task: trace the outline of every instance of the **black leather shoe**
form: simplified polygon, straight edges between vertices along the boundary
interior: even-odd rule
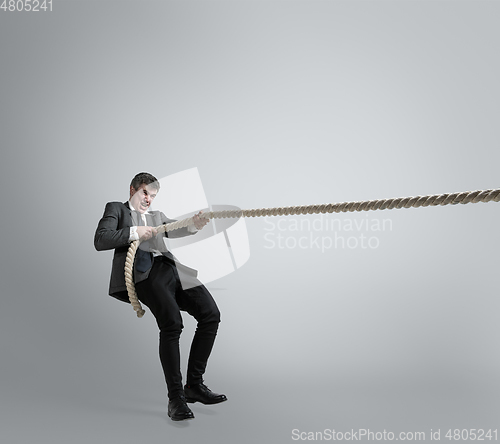
[[[168,416],[174,421],[180,421],[194,418],[194,414],[186,404],[186,399],[183,394],[179,396],[170,400],[169,399],[168,408]]]
[[[223,394],[218,394],[214,393],[205,385],[202,382],[201,384],[191,385],[192,386],[185,385],[184,390],[186,397],[186,401],[190,403],[200,402],[207,405],[220,403],[226,401],[227,397]]]

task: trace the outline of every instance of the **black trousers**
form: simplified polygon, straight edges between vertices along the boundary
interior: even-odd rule
[[[183,393],[182,377],[180,367],[180,359],[179,340],[183,325],[180,311],[186,311],[197,320],[197,326],[192,343],[188,362],[186,384],[191,385],[203,382],[203,376],[216,336],[220,319],[220,313],[214,300],[203,284],[183,291],[176,267],[163,257],[159,256],[154,258],[154,262],[148,279],[136,284],[136,290],[139,300],[149,308],[155,317],[159,328],[159,354],[167,385],[169,399],[173,399]]]

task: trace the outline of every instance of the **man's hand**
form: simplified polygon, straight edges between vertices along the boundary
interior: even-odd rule
[[[199,212],[193,216],[193,220],[195,227],[199,230],[201,230],[209,221],[210,220],[200,216],[202,213],[202,211]]]
[[[157,231],[156,228],[147,226],[138,226],[137,228],[137,232],[141,241],[148,240],[157,235]]]

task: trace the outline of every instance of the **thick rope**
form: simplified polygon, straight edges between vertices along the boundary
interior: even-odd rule
[[[500,189],[491,189],[456,193],[376,200],[302,206],[268,208],[244,210],[228,210],[203,213],[200,217],[211,219],[271,216],[317,214],[379,210],[451,205],[484,202],[500,202]],[[140,241],[133,241],[130,246],[127,255],[125,267],[125,280],[130,301],[139,318],[143,316],[145,312],[137,298],[133,278],[133,263]],[[193,217],[156,227],[158,233],[168,232],[194,224]]]

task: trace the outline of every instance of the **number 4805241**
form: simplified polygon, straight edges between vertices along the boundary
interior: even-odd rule
[[[30,11],[34,12],[41,11],[52,11],[52,0],[45,0],[41,1],[37,0],[4,0],[0,6],[0,10],[1,9],[6,12],[23,11],[29,12]]]

